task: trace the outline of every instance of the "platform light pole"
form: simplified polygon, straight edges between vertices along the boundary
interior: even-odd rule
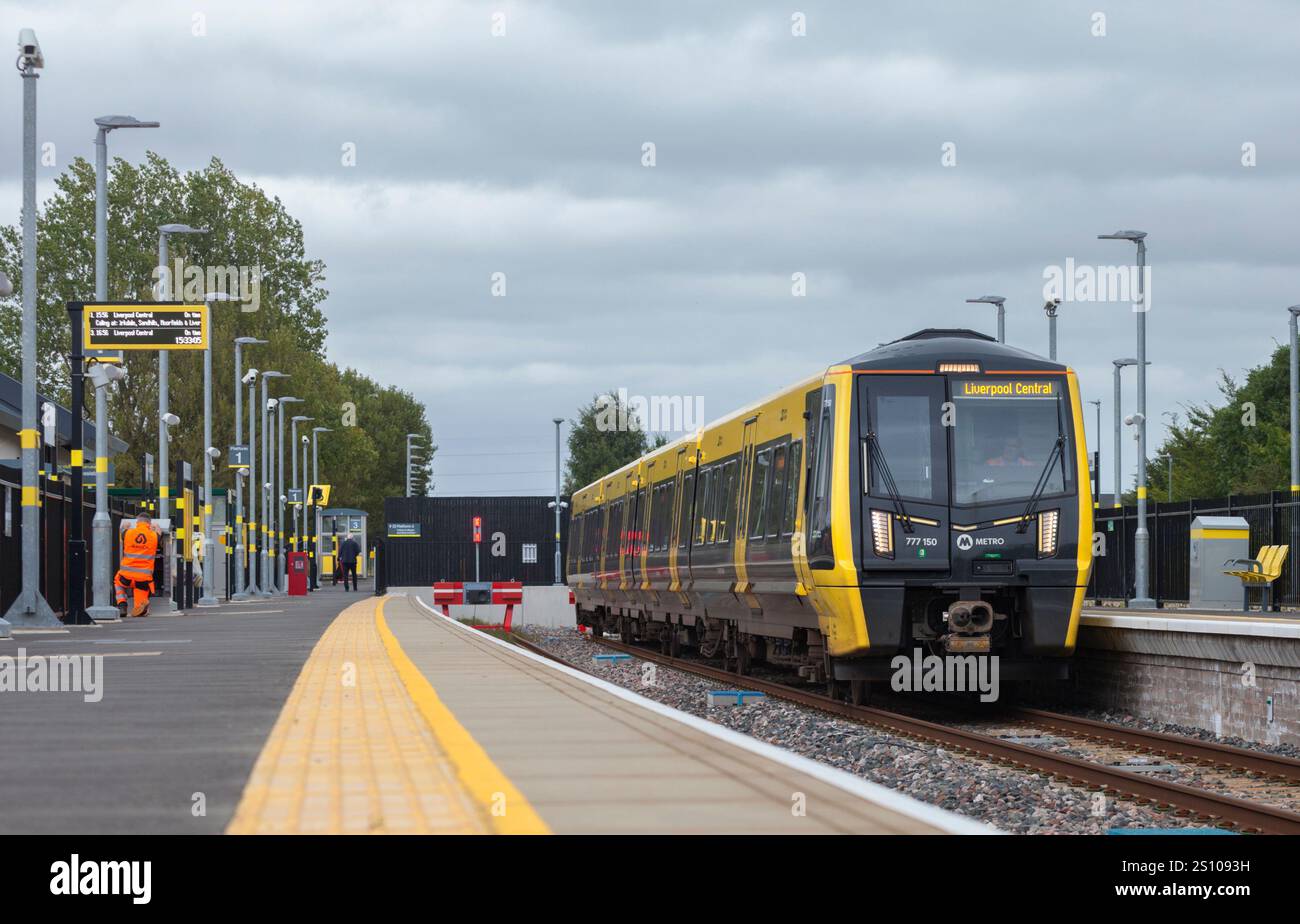
[[[109,452],[107,387],[99,385],[93,374],[94,363],[89,373],[95,385],[95,493],[96,505],[92,525],[92,552],[93,574],[92,606],[86,612],[92,619],[107,620],[118,618],[118,611],[110,602],[112,550],[113,541],[111,517],[108,511],[107,490]],[[141,121],[131,116],[111,115],[94,119],[97,129],[95,141],[96,165],[95,226],[95,301],[107,302],[107,136],[113,130],[127,128],[155,128],[161,125],[155,121]],[[103,351],[90,351],[88,360],[111,361]]]
[[[562,509],[568,505],[560,500],[561,490],[561,429],[563,422],[563,418],[552,418],[555,425],[555,493],[553,502],[547,506],[554,507],[555,517],[555,556],[554,569],[555,577],[554,584],[558,586],[564,583],[562,578],[561,523],[561,517]]]
[[[1058,311],[1061,301],[1058,297],[1045,301],[1044,310],[1047,316],[1049,325],[1049,358],[1053,361],[1057,361],[1057,323]]]
[[[17,65],[22,78],[23,100],[22,148],[23,152],[23,237],[21,338],[22,350],[22,428],[20,435],[22,466],[22,504],[21,590],[0,624],[0,637],[9,637],[10,625],[29,627],[58,627],[62,625],[38,589],[40,566],[39,552],[38,461],[37,361],[36,254],[36,71],[45,67],[43,56],[33,30],[20,30]],[[74,411],[74,425],[80,425],[80,408]]]
[[[406,458],[405,481],[405,497],[412,497],[412,481],[411,477],[412,467],[412,440],[422,440],[422,434],[418,433],[408,433],[406,436]]]
[[[977,304],[990,304],[995,306],[997,310],[997,339],[999,343],[1005,343],[1005,310],[1004,306],[1005,298],[997,295],[987,295],[976,298],[966,299],[966,303]]]
[[[272,507],[275,503],[274,488],[275,484],[268,417],[275,407],[268,388],[270,379],[289,378],[288,374],[275,371],[266,371],[261,374],[262,388],[261,414],[263,478],[272,485],[270,492],[263,492],[263,503],[261,555],[262,583],[261,590],[262,596],[272,596],[280,593],[273,575],[273,564],[271,560],[271,544],[274,540],[274,515]],[[258,489],[264,490],[259,484]]]
[[[248,386],[249,425],[248,429],[249,463],[247,482],[249,511],[248,518],[248,578],[245,593],[246,597],[257,596],[264,596],[259,584],[261,572],[260,566],[258,534],[258,502],[260,490],[257,474],[256,428],[257,416],[257,378],[260,372],[256,369],[250,369],[243,380]]]
[[[301,423],[314,421],[315,417],[296,415],[291,418],[290,425],[290,442],[289,446],[292,469],[292,486],[294,490],[303,490],[299,482],[297,425]],[[296,509],[291,515],[293,540],[292,545],[294,551],[300,551],[302,536],[299,525],[301,518]],[[299,509],[305,507],[305,490],[300,494]],[[306,475],[305,457],[302,475]],[[288,505],[288,509],[292,510],[292,505]]]
[[[311,441],[305,433],[301,438],[302,450],[302,472],[303,490],[299,513],[299,538],[300,546],[297,551],[308,551],[307,518],[308,494],[307,476],[308,470],[308,449]]]
[[[158,258],[159,262],[159,302],[170,301],[175,288],[170,277],[168,249],[169,237],[173,235],[207,234],[207,228],[194,228],[184,224],[172,223],[159,226]],[[159,518],[165,519],[169,518],[169,452],[167,435],[164,427],[160,426],[159,439]],[[165,418],[168,413],[169,396],[168,387],[170,354],[167,349],[159,350],[158,385],[159,419]]]
[[[214,559],[215,541],[212,534],[212,470],[215,459],[219,458],[221,452],[213,445],[212,432],[212,335],[211,311],[213,303],[221,301],[236,301],[230,294],[221,292],[210,292],[205,294],[204,299],[209,316],[208,335],[203,357],[204,407],[203,433],[204,479],[204,498],[201,510],[201,534],[203,538],[204,574],[204,595],[195,602],[198,607],[211,607],[219,605],[212,593],[216,568]]]
[[[1135,416],[1138,450],[1137,503],[1137,521],[1135,535],[1135,595],[1128,605],[1137,608],[1155,608],[1155,601],[1148,594],[1148,553],[1150,538],[1147,522],[1146,434],[1147,430],[1146,395],[1146,314],[1148,306],[1145,299],[1146,231],[1123,230],[1108,234],[1098,235],[1098,239],[1131,241],[1137,245],[1137,282],[1138,296],[1134,306],[1137,332],[1137,412]]]
[[[245,549],[243,511],[244,480],[236,476],[236,496],[235,547],[236,561],[235,565],[236,591],[232,596],[232,600],[248,600],[244,555]],[[246,346],[267,344],[267,341],[252,337],[237,337],[234,341],[235,435],[235,445],[239,445],[244,436],[242,424],[243,399],[242,348]],[[249,465],[253,465],[254,441],[250,433],[248,447]],[[250,370],[250,382],[255,382],[257,370]],[[253,413],[253,399],[250,393],[250,418]],[[250,384],[250,392],[256,387]],[[250,481],[250,487],[255,483]]]
[[[312,590],[319,589],[319,568],[317,557],[319,550],[319,537],[318,533],[319,511],[313,503],[313,520],[310,525],[311,533],[310,539],[312,547]],[[318,436],[322,433],[333,432],[331,428],[318,426],[312,429],[312,484],[319,484],[318,455]]]
[[[1122,392],[1121,371],[1124,367],[1137,365],[1137,360],[1133,358],[1113,359],[1114,395],[1114,469],[1113,478],[1114,488],[1113,507],[1118,508],[1122,507],[1122,474]]]
[[[302,403],[303,399],[289,396],[282,396],[278,402],[277,433],[277,462],[273,493],[276,506],[276,543],[277,553],[275,565],[276,584],[281,591],[287,593],[287,569],[284,562],[285,540],[285,514],[288,508],[285,487],[284,442],[284,427],[286,406],[295,403]]]
[[[1298,330],[1298,316],[1300,316],[1300,304],[1288,307],[1289,317],[1289,374],[1290,394],[1289,409],[1290,443],[1290,496],[1293,502],[1300,499],[1300,406],[1297,395],[1300,388],[1300,330]],[[1295,513],[1293,509],[1293,523],[1295,520]]]

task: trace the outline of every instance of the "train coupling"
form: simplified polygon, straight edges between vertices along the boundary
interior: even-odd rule
[[[990,604],[982,600],[960,600],[949,606],[946,622],[949,633],[941,638],[947,652],[973,653],[986,652],[991,650],[991,633],[995,615]]]

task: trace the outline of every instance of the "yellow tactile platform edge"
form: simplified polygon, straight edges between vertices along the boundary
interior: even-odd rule
[[[334,620],[310,654],[255,764],[227,832],[236,834],[439,833],[546,832],[545,824],[438,699],[432,687],[401,650],[382,617],[383,602],[371,599],[350,606]]]

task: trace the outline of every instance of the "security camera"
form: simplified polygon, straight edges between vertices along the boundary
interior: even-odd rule
[[[267,402],[267,410],[274,410],[278,405],[278,399],[270,398]]]
[[[24,67],[43,68],[45,64],[42,52],[34,30],[28,28],[20,29],[18,41],[19,58]]]
[[[91,365],[87,373],[95,388],[102,388],[115,381],[120,381],[126,377],[126,370],[121,366],[111,363],[97,363]]]
[[[1046,301],[1044,305],[1044,310],[1049,317],[1055,317],[1057,314],[1057,310],[1061,303],[1061,299],[1057,298],[1053,298]]]
[[[304,436],[301,437],[301,442],[305,445],[307,445],[310,441],[308,437],[304,435]]]
[[[209,447],[206,452],[208,456],[214,460],[219,459],[221,454],[219,449],[215,447]]]
[[[243,468],[239,468],[241,469],[236,469],[236,477],[242,479],[246,479],[249,477],[248,470]]]
[[[166,413],[162,415],[161,419],[164,424],[169,427],[175,426],[180,423],[180,418],[172,413]]]
[[[253,384],[255,381],[259,371],[255,368],[251,368],[242,378],[241,380],[243,384]]]
[[[1142,423],[1145,419],[1142,414],[1138,413],[1138,414],[1129,415],[1125,417],[1125,424],[1131,426]]]

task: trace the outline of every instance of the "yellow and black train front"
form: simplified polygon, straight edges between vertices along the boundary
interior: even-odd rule
[[[839,369],[853,406],[847,426],[857,451],[847,470],[847,495],[868,654],[922,644],[934,652],[988,652],[1028,659],[1072,654],[1091,564],[1092,508],[1077,378],[1070,369],[972,332],[927,330],[860,356]],[[831,549],[808,548],[808,561],[815,583]]]

